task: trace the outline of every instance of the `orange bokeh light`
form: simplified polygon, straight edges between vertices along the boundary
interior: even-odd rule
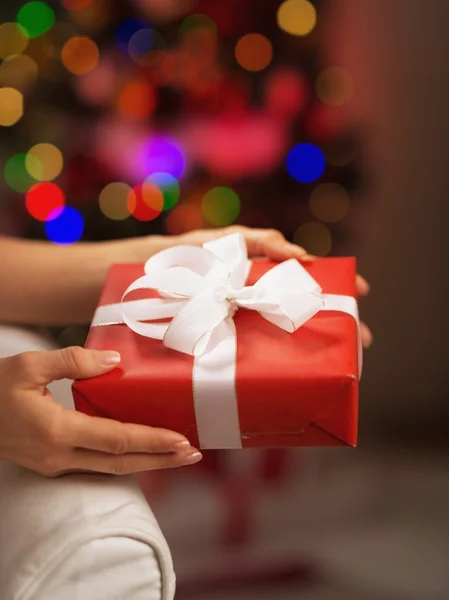
[[[266,37],[261,34],[255,33],[250,33],[243,36],[237,43],[235,49],[235,57],[238,64],[246,70],[256,72],[265,69],[271,62],[273,55],[273,50],[271,42]]]
[[[148,118],[152,113],[156,106],[156,96],[153,88],[145,81],[136,80],[128,82],[122,90],[118,98],[117,105],[117,109],[120,114],[125,117],[134,120],[143,120]]]
[[[61,52],[61,59],[66,69],[70,72],[76,75],[83,75],[93,70],[97,65],[99,61],[99,49],[95,42],[87,36],[73,36],[64,45]]]

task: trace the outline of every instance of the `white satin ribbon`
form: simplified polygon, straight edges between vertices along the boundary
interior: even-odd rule
[[[319,285],[295,259],[288,260],[275,266],[250,287],[245,285],[251,264],[243,237],[238,233],[203,244],[202,248],[191,246],[180,246],[167,249],[151,257],[145,264],[144,275],[132,283],[125,292],[120,303],[98,307],[91,326],[118,324],[123,323],[140,335],[161,340],[166,347],[194,356],[193,379],[193,394],[198,435],[202,449],[242,448],[235,383],[237,348],[236,332],[233,318],[235,311],[241,308],[257,311],[267,320],[289,333],[294,332],[321,310],[343,312],[352,316],[358,324],[358,341],[359,377],[362,365],[362,354],[357,301],[351,296],[323,294]],[[134,291],[144,289],[155,290],[160,297],[141,300],[127,300],[128,295]],[[169,323],[151,322],[171,318]]]

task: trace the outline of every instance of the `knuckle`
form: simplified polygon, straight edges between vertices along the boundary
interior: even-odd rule
[[[36,432],[38,440],[42,445],[49,447],[59,447],[64,445],[64,437],[58,420],[54,419],[48,419],[37,424],[37,430]]]
[[[265,234],[267,238],[278,240],[283,239],[284,236],[283,236],[281,232],[275,229],[268,229]]]
[[[75,346],[65,348],[61,351],[64,364],[72,371],[77,371],[81,369],[83,364],[84,352],[83,347]]]
[[[124,457],[119,457],[111,462],[110,469],[110,473],[114,475],[124,475],[132,473],[134,471],[131,463],[129,459]]]
[[[116,431],[114,433],[106,443],[106,450],[112,454],[119,455],[126,454],[129,450],[130,446],[128,437],[125,432],[121,427],[117,427]]]
[[[30,352],[24,352],[26,353],[19,354],[12,358],[18,371],[23,378],[28,379],[32,379],[36,373],[37,362],[36,357],[36,353]]]
[[[37,471],[46,477],[53,478],[58,477],[62,473],[61,462],[57,456],[53,455],[48,455],[40,460],[37,466]]]

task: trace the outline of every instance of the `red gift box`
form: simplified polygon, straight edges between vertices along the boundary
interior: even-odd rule
[[[355,446],[357,438],[358,390],[358,355],[357,322],[350,315],[339,312],[320,312],[293,333],[288,333],[267,321],[256,311],[241,309],[234,316],[237,334],[237,353],[235,386],[243,447],[322,446]],[[140,336],[123,324],[91,327],[86,348],[119,351],[122,359],[119,367],[100,377],[75,382],[73,388],[76,409],[87,414],[175,430],[185,435],[194,446],[199,444],[195,417],[192,384],[193,357],[165,347],[161,341]],[[327,258],[308,262],[303,265],[327,294],[356,296],[356,267],[354,258]],[[100,306],[118,303],[127,287],[143,273],[143,264],[114,265],[110,270],[100,301]],[[247,285],[252,285],[275,265],[267,260],[252,261]]]

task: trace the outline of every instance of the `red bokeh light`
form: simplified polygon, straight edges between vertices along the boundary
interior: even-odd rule
[[[310,136],[316,140],[323,141],[330,139],[340,134],[344,126],[341,109],[335,107],[331,107],[323,105],[317,105],[312,108],[307,117],[306,124],[306,130],[309,136]]]
[[[65,204],[65,194],[59,186],[53,183],[39,183],[35,185],[27,192],[25,204],[27,210],[31,216],[40,221],[46,221],[52,212],[63,207]],[[57,212],[53,214],[56,216]]]
[[[93,3],[93,0],[61,0],[61,3],[66,10],[70,11],[74,11],[81,10],[88,7],[89,5]]]
[[[129,213],[136,219],[140,221],[150,221],[156,219],[162,212],[164,204],[164,196],[162,191],[157,186],[150,183],[144,183],[135,186],[128,196],[127,202]]]
[[[308,97],[308,93],[307,84],[300,74],[292,70],[286,69],[280,69],[269,76],[266,81],[265,96],[266,107],[269,112],[277,116],[291,118],[297,116],[305,107]]]

